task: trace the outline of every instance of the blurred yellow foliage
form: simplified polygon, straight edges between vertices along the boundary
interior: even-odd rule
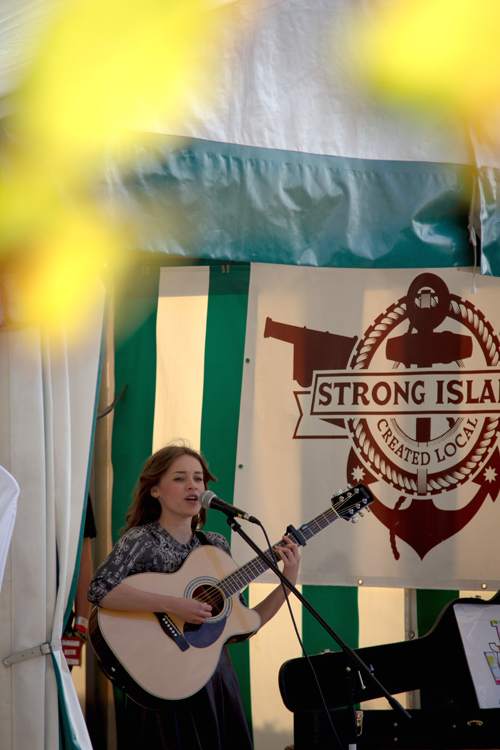
[[[186,92],[190,90],[191,79],[201,61],[206,65],[207,58],[199,55],[205,39],[209,36],[213,14],[207,11],[207,0],[74,0],[70,0],[41,42],[31,69],[18,93],[18,108],[24,130],[28,131],[33,142],[50,149],[51,159],[64,160],[71,152],[72,160],[93,156],[119,128],[122,138],[127,128],[132,139],[137,125],[145,118],[167,113],[172,123],[182,118]]]
[[[500,3],[496,0],[481,0],[474,2],[467,0],[393,0],[378,5],[368,21],[359,17],[353,25],[349,44],[356,47],[363,77],[384,95],[400,103],[435,108],[446,108],[480,126],[481,120],[500,104]]]
[[[201,68],[206,78],[207,66],[216,72],[216,57],[205,49],[215,23],[221,25],[221,17],[207,0],[70,0],[60,6],[57,16],[39,42],[23,81],[14,95],[13,137],[4,141],[0,191],[0,259],[4,268],[17,269],[22,317],[57,327],[57,319],[63,315],[68,328],[76,332],[94,300],[88,292],[90,276],[95,279],[104,264],[124,265],[125,227],[113,228],[99,208],[96,188],[103,179],[104,155],[114,148],[113,157],[125,159],[131,145],[145,140],[148,134],[139,132],[140,124],[167,116],[171,126],[183,119],[187,97],[207,98],[208,91],[197,91],[194,86]]]
[[[85,210],[81,204],[76,211],[66,211],[61,214],[57,227],[52,227],[48,234],[39,233],[29,248],[22,248],[16,255],[14,271],[18,274],[23,302],[23,313],[27,321],[41,320],[50,331],[58,332],[64,319],[64,333],[71,338],[84,335],[88,314],[99,298],[98,274],[107,258],[116,256],[119,250],[117,235],[106,227],[90,206]]]

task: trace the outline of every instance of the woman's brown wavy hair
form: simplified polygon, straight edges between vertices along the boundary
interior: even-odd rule
[[[125,532],[134,527],[158,520],[161,514],[161,506],[159,500],[151,495],[151,489],[158,483],[162,476],[170,467],[175,460],[181,456],[186,455],[196,458],[200,463],[202,467],[205,486],[207,488],[209,481],[216,482],[217,480],[208,469],[208,464],[202,454],[185,445],[176,445],[170,444],[157,451],[147,460],[135,486],[134,498],[126,514],[126,525],[121,533]],[[191,526],[193,530],[202,528],[206,521],[206,509],[202,508],[192,520]]]

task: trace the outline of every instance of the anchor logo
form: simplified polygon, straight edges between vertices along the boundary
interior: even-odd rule
[[[389,531],[394,558],[399,559],[397,537],[411,546],[421,559],[436,546],[466,527],[489,496],[494,502],[500,490],[500,454],[496,446],[500,424],[500,341],[480,310],[450,291],[441,277],[433,273],[421,273],[411,282],[406,295],[385,310],[359,339],[267,321],[264,336],[294,343],[294,378],[303,389],[295,393],[300,415],[293,438],[331,437],[351,440],[351,447],[346,466],[348,480],[369,485],[375,499],[371,510]]]

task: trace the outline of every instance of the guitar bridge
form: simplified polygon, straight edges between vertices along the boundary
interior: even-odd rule
[[[181,651],[185,651],[191,647],[181,632],[166,613],[160,612],[153,612],[158,619],[160,625],[165,634],[171,638],[177,645]]]

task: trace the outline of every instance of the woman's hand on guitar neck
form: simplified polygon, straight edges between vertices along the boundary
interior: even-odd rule
[[[300,565],[301,558],[298,545],[285,535],[283,538],[286,546],[275,546],[274,550],[278,557],[283,563],[283,573],[294,586],[296,584]]]

